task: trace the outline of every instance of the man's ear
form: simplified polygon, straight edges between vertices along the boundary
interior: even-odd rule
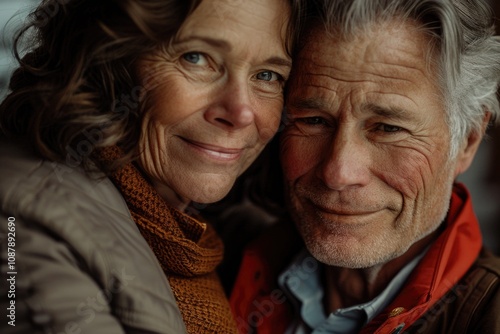
[[[463,173],[468,169],[471,164],[479,146],[484,136],[487,127],[491,118],[491,112],[486,112],[483,119],[482,126],[480,132],[474,131],[469,134],[462,144],[457,157],[455,173],[455,177]]]

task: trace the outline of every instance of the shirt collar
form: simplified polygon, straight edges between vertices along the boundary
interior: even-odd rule
[[[289,296],[296,311],[300,316],[300,321],[312,329],[316,329],[320,332],[334,333],[338,332],[347,333],[351,332],[356,333],[382,311],[398,294],[410,274],[425,254],[426,250],[416,257],[398,272],[385,289],[374,299],[366,303],[336,310],[327,317],[324,312],[323,303],[324,290],[321,283],[322,265],[304,248],[281,274],[278,279],[279,284],[285,293]]]

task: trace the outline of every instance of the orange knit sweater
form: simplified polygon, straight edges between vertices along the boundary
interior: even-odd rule
[[[110,174],[110,178],[123,195],[131,214],[141,233],[153,251],[168,279],[187,328],[188,333],[237,333],[236,326],[232,316],[228,302],[215,270],[217,266],[222,260],[224,251],[222,241],[210,225],[199,221],[167,205],[152,186],[145,179],[132,162]],[[98,158],[102,164],[109,164],[121,156],[121,150],[115,146],[99,151]]]

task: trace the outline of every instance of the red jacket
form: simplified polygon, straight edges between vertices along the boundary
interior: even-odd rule
[[[389,306],[362,329],[360,333],[399,333],[413,325],[417,326],[419,320],[432,306],[435,310],[446,299],[445,294],[455,289],[460,289],[460,285],[455,286],[471,267],[478,257],[482,246],[482,241],[477,219],[473,211],[470,195],[463,185],[457,184],[454,188],[450,207],[445,224],[446,228],[438,238],[412,273],[399,295],[391,302]],[[245,334],[249,333],[272,334],[284,333],[290,324],[294,313],[292,307],[277,284],[277,277],[302,247],[303,243],[291,224],[281,224],[250,245],[245,251],[239,273],[234,286],[230,301],[240,333]],[[404,313],[395,312],[404,309]]]

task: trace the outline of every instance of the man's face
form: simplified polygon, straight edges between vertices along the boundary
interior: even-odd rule
[[[368,33],[343,41],[318,29],[310,33],[308,42],[299,54],[291,81],[287,104],[289,123],[282,136],[281,156],[291,213],[309,251],[322,262],[330,265],[354,268],[362,268],[384,263],[404,253],[411,245],[436,229],[445,217],[448,208],[455,171],[455,162],[448,159],[449,133],[443,104],[434,75],[434,70],[428,63],[426,51],[429,46],[429,39],[409,23],[393,22],[375,25]]]

